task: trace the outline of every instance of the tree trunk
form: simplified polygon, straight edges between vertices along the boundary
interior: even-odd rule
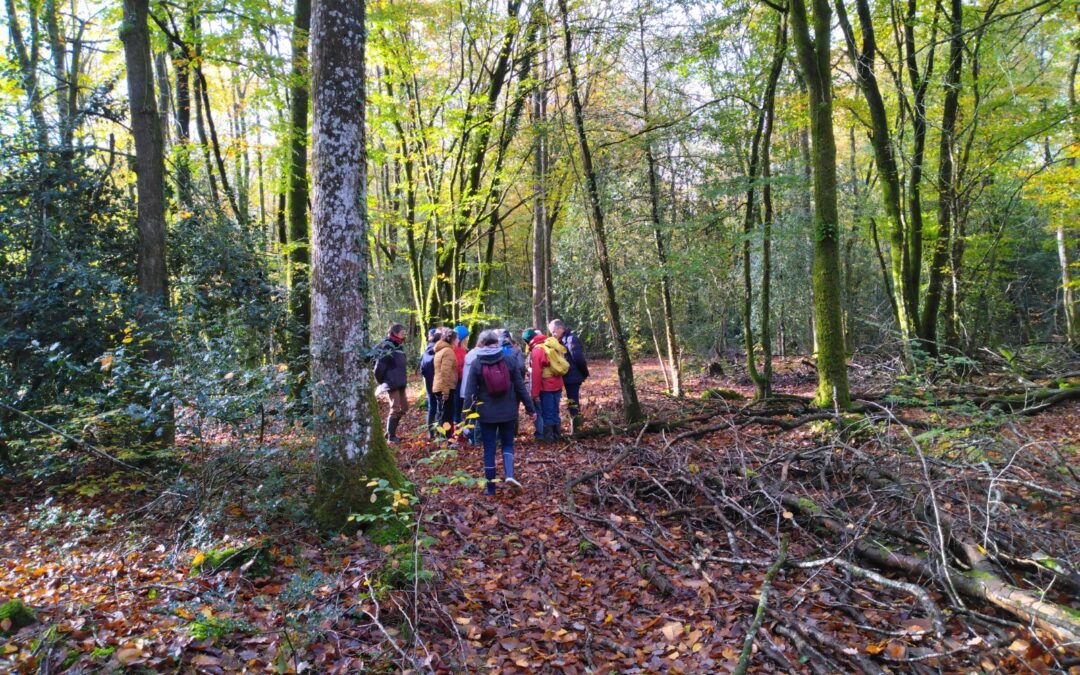
[[[755,339],[752,322],[753,308],[753,290],[751,260],[752,233],[759,214],[756,198],[756,182],[760,174],[767,175],[769,170],[762,170],[762,153],[768,154],[766,135],[772,136],[772,109],[774,105],[776,87],[783,64],[784,55],[786,51],[786,25],[782,19],[778,19],[775,50],[751,143],[751,151],[748,175],[747,200],[743,226],[743,329],[748,373],[755,386],[757,399],[767,399],[771,392],[771,382],[765,372],[759,372],[756,363]],[[767,316],[761,316],[761,342],[766,361],[765,369],[771,374],[771,350]],[[768,282],[763,279],[767,271],[763,270],[762,295],[762,310],[768,311],[768,300],[764,297],[768,290]],[[771,191],[769,205],[771,210]]]
[[[879,172],[882,195],[889,227],[890,261],[892,292],[895,298],[893,305],[902,340],[906,346],[915,333],[912,315],[914,309],[909,307],[908,273],[909,259],[905,233],[905,224],[901,202],[900,178],[885,106],[874,69],[877,46],[868,0],[855,0],[862,36],[861,48],[856,47],[854,34],[842,0],[836,0],[837,13],[851,60],[856,70],[856,80],[867,104],[871,123],[871,143]]]
[[[679,351],[674,320],[670,276],[668,271],[667,254],[661,224],[659,182],[651,138],[646,137],[645,147],[650,197],[650,215],[660,271],[660,295],[668,355],[667,369],[658,349],[658,357],[661,367],[665,372],[665,383],[669,380],[667,373],[670,369],[670,390],[672,395],[678,398],[683,396],[679,358]],[[643,117],[646,128],[650,124],[649,115],[649,62],[644,40],[644,17],[639,15],[639,37],[643,62]],[[671,211],[674,215],[674,201]]]
[[[176,154],[176,176],[177,198],[181,210],[189,212],[192,208],[192,177],[190,156],[191,120],[191,85],[189,56],[185,39],[183,46],[171,45],[170,56],[174,71],[176,139],[178,150]]]
[[[311,55],[313,103],[312,151],[312,307],[311,342],[315,434],[317,438],[317,469],[314,511],[320,525],[326,532],[347,528],[350,515],[371,510],[367,480],[385,478],[398,488],[404,482],[383,437],[369,377],[367,246],[364,54],[364,3],[351,0],[315,0],[311,20]]]
[[[290,329],[288,335],[288,357],[290,368],[290,397],[298,400],[307,381],[309,365],[309,332],[311,320],[311,288],[309,283],[308,212],[307,138],[309,93],[308,88],[308,34],[311,23],[311,0],[295,0],[292,40],[292,68],[290,84],[290,104],[288,194],[288,261]]]
[[[125,0],[123,7],[123,25],[121,33],[124,48],[132,131],[136,157],[137,222],[138,238],[137,281],[140,306],[139,320],[153,336],[146,354],[148,359],[171,365],[171,353],[167,347],[168,333],[164,312],[169,304],[166,259],[163,135],[157,110],[151,57],[148,19],[148,0]],[[174,429],[171,408],[165,412],[160,440],[164,445],[172,445]]]
[[[908,240],[909,262],[907,289],[909,294],[908,303],[915,326],[917,335],[921,338],[924,333],[918,313],[923,253],[923,224],[921,194],[921,185],[925,152],[927,126],[926,109],[926,96],[933,71],[937,42],[936,38],[940,3],[936,3],[924,72],[920,75],[918,65],[915,38],[915,25],[917,21],[917,0],[908,0],[908,10],[904,20],[904,48],[906,69],[914,100],[912,114],[912,149],[908,182]]]
[[[547,94],[542,72],[539,86],[534,90],[532,113],[534,128],[533,159],[533,175],[536,192],[533,203],[532,255],[531,264],[532,292],[532,326],[538,328],[546,326],[547,316],[545,310],[545,301],[547,296],[546,285],[545,260],[547,219],[546,208],[546,132],[544,115],[545,101]]]
[[[787,23],[786,16],[781,16],[777,27],[775,57],[767,91],[765,110],[766,115],[761,148],[761,168],[763,180],[762,195],[763,214],[762,227],[762,258],[760,300],[760,325],[763,362],[761,376],[765,390],[759,390],[760,397],[765,398],[771,397],[772,365],[772,345],[770,325],[771,317],[771,273],[772,269],[771,252],[772,226],[775,217],[771,179],[771,143],[775,119],[775,92],[787,50]]]
[[[828,0],[813,0],[814,39],[810,35],[807,10],[804,0],[791,0],[790,17],[795,45],[809,93],[811,128],[813,143],[814,212],[812,281],[817,353],[818,387],[815,403],[820,407],[833,406],[846,407],[850,401],[840,302],[839,239],[837,197],[836,150],[833,132],[830,47],[831,24]]]
[[[939,194],[937,229],[921,321],[922,340],[927,349],[935,356],[938,352],[937,327],[943,292],[945,273],[950,258],[952,228],[955,214],[956,194],[954,159],[956,148],[956,127],[958,115],[964,44],[962,24],[962,4],[960,0],[950,0],[949,66],[946,73],[940,142],[937,187]]]
[[[1065,330],[1067,343],[1075,349],[1080,347],[1080,326],[1078,326],[1078,309],[1071,275],[1068,240],[1066,233],[1066,219],[1059,216],[1055,232],[1056,243],[1061,271],[1063,311],[1066,325]],[[1077,108],[1076,82],[1080,57],[1080,52],[1074,55],[1069,75],[1068,92],[1069,107],[1075,117]],[[1074,118],[1071,122],[1072,138],[1074,145],[1080,146],[1080,130]],[[1077,164],[1076,156],[1068,158],[1068,166],[1074,171]]]
[[[642,417],[642,410],[637,396],[632,365],[621,323],[619,306],[617,300],[608,252],[602,206],[600,202],[599,189],[584,125],[584,115],[573,57],[572,39],[569,25],[567,0],[558,0],[562,24],[565,62],[569,78],[569,95],[571,103],[573,120],[582,161],[582,168],[590,214],[589,221],[592,228],[598,267],[604,289],[604,300],[622,397],[624,417],[627,423],[637,423]]]

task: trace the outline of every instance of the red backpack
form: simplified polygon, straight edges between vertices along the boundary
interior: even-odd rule
[[[482,375],[485,387],[489,394],[493,396],[502,396],[511,390],[511,374],[504,358],[494,363],[482,363]]]

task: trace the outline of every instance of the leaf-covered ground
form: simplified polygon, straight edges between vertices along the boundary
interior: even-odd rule
[[[16,597],[35,610],[37,622],[0,641],[0,669],[28,672],[64,670],[350,672],[385,670],[527,672],[727,672],[736,665],[765,574],[782,535],[790,536],[790,559],[804,561],[849,554],[851,542],[826,551],[808,516],[779,504],[780,487],[798,487],[803,500],[845,500],[860,517],[844,524],[854,532],[870,532],[871,520],[889,521],[889,494],[847,492],[842,485],[815,492],[798,478],[805,467],[851,451],[852,463],[882,439],[837,446],[831,428],[807,424],[790,431],[736,422],[723,399],[699,397],[711,385],[751,393],[740,381],[691,381],[686,401],[665,398],[658,368],[646,362],[636,369],[651,418],[690,420],[685,426],[654,433],[605,435],[543,447],[520,434],[516,470],[526,492],[487,498],[472,480],[483,466],[478,447],[436,448],[413,433],[399,448],[399,463],[420,489],[420,537],[403,545],[377,545],[358,537],[322,541],[305,525],[303,506],[311,476],[305,433],[278,429],[259,443],[219,430],[181,440],[182,454],[167,481],[155,482],[100,466],[81,475],[1,484],[0,601]],[[1075,652],[1057,650],[1046,635],[985,604],[968,603],[977,620],[945,609],[945,633],[936,637],[924,606],[915,597],[824,565],[807,569],[785,566],[776,577],[750,668],[765,672],[867,668],[890,672],[1047,672],[1075,667]],[[998,433],[1076,456],[1080,407],[1074,401],[1000,427]],[[1073,567],[1080,561],[1080,506],[1067,500],[1025,499],[1028,519]],[[616,426],[614,372],[602,366],[583,391],[592,427]],[[777,380],[788,394],[812,390],[812,369],[793,359],[778,369]],[[1076,610],[1076,589],[1051,584],[1046,597]],[[907,417],[962,429],[944,414],[907,410]],[[679,432],[732,422],[712,433],[675,440]],[[928,582],[932,599],[947,607],[941,589]],[[718,508],[712,499],[737,501],[734,512]],[[940,495],[943,509],[963,502]],[[987,463],[995,462],[993,448],[983,448]],[[879,432],[895,439],[901,426]]]

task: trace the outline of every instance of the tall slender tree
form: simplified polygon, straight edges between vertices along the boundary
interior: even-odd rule
[[[793,40],[809,95],[810,126],[813,145],[812,151],[814,210],[812,280],[815,334],[817,346],[818,387],[815,403],[820,406],[847,406],[850,400],[841,308],[841,284],[839,264],[839,235],[837,196],[836,150],[833,128],[831,66],[831,15],[828,0],[813,0],[813,38],[810,29],[810,19],[805,0],[791,0],[789,11]]]
[[[922,342],[936,355],[938,346],[938,321],[949,257],[952,247],[952,230],[957,201],[955,167],[957,147],[956,127],[958,119],[964,45],[962,5],[961,0],[950,0],[950,8],[947,17],[949,21],[949,62],[944,83],[945,95],[943,104],[940,137],[937,185],[939,196],[937,225],[925,299],[920,324]]]
[[[364,61],[365,37],[363,0],[314,0],[310,35],[313,101],[312,154],[312,309],[311,342],[315,428],[317,437],[316,518],[325,531],[346,528],[349,516],[371,508],[366,483],[369,478],[382,477],[399,487],[405,484],[380,429],[367,360],[370,343],[368,327],[368,226],[366,200],[365,98]]]
[[[661,223],[660,210],[660,193],[657,163],[651,138],[646,135],[645,150],[650,200],[650,219],[652,224],[654,244],[660,269],[660,292],[668,356],[668,368],[670,372],[670,389],[673,396],[679,397],[683,396],[680,358],[672,299],[672,283],[668,265],[667,249]],[[645,24],[644,13],[639,13],[639,43],[643,64],[643,80],[642,109],[645,127],[651,125],[650,116],[649,56],[645,42]],[[671,208],[673,217],[675,205],[673,201]],[[661,357],[661,368],[665,366]]]
[[[603,208],[600,200],[599,187],[589,143],[584,125],[584,111],[580,94],[568,15],[567,0],[558,0],[561,18],[565,62],[569,79],[569,94],[572,110],[572,117],[582,162],[582,170],[589,213],[589,222],[592,229],[594,246],[604,294],[604,302],[619,380],[625,420],[632,423],[642,418],[642,409],[638,399],[631,360],[622,326],[608,250]]]

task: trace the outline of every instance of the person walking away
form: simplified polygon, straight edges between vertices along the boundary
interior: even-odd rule
[[[540,413],[543,417],[543,429],[541,441],[546,442],[553,442],[561,438],[561,421],[559,415],[559,403],[564,385],[563,376],[567,371],[567,363],[564,356],[565,348],[554,338],[538,333],[532,340],[532,351],[530,358],[532,377],[531,395],[535,404],[539,400]]]
[[[481,332],[478,341],[477,358],[470,364],[465,398],[468,408],[477,410],[479,417],[483,439],[486,492],[490,496],[496,494],[496,446],[501,444],[504,470],[504,484],[515,493],[522,492],[522,486],[514,476],[514,441],[517,429],[519,405],[523,405],[530,416],[537,414],[519,371],[503,352],[498,334],[493,329]]]
[[[438,340],[435,345],[434,372],[432,389],[438,412],[437,419],[440,426],[445,430],[447,437],[452,436],[454,410],[455,406],[453,398],[457,389],[458,382],[457,375],[457,363],[454,348],[458,341],[457,333],[450,329],[443,329]]]
[[[433,397],[433,391],[435,347],[439,339],[440,332],[438,328],[433,327],[428,330],[427,338],[428,342],[422,354],[420,361],[420,373],[424,380],[427,408],[426,421],[430,440],[435,438],[435,424],[438,413]]]
[[[571,424],[570,431],[572,435],[580,431],[583,425],[583,418],[580,402],[580,387],[589,376],[588,365],[582,342],[578,336],[567,328],[563,321],[554,318],[549,324],[549,332],[565,347],[569,369],[563,378],[566,395],[568,411],[571,417]]]
[[[390,409],[385,430],[386,440],[392,444],[400,441],[397,435],[397,428],[408,407],[406,392],[407,378],[407,358],[404,348],[405,328],[402,324],[396,323],[390,327],[387,337],[376,346],[376,362],[374,370],[374,376],[377,383],[386,389],[390,404]]]
[[[524,352],[522,356],[523,360],[523,367],[527,367],[528,377],[528,387],[531,392],[533,378],[531,372],[531,353],[532,349],[531,344],[534,337],[540,334],[539,330],[535,328],[529,328],[524,330],[521,336]],[[537,414],[534,419],[534,437],[538,440],[542,440],[544,433],[544,422],[539,403],[539,400],[534,397],[533,403],[537,410]]]
[[[454,348],[455,355],[457,362],[457,377],[458,387],[455,389],[453,398],[454,410],[453,421],[460,429],[464,407],[461,399],[463,392],[460,386],[464,377],[464,371],[465,359],[467,355],[466,341],[470,334],[469,329],[465,326],[460,324],[454,327],[454,331],[457,335],[458,341]]]

